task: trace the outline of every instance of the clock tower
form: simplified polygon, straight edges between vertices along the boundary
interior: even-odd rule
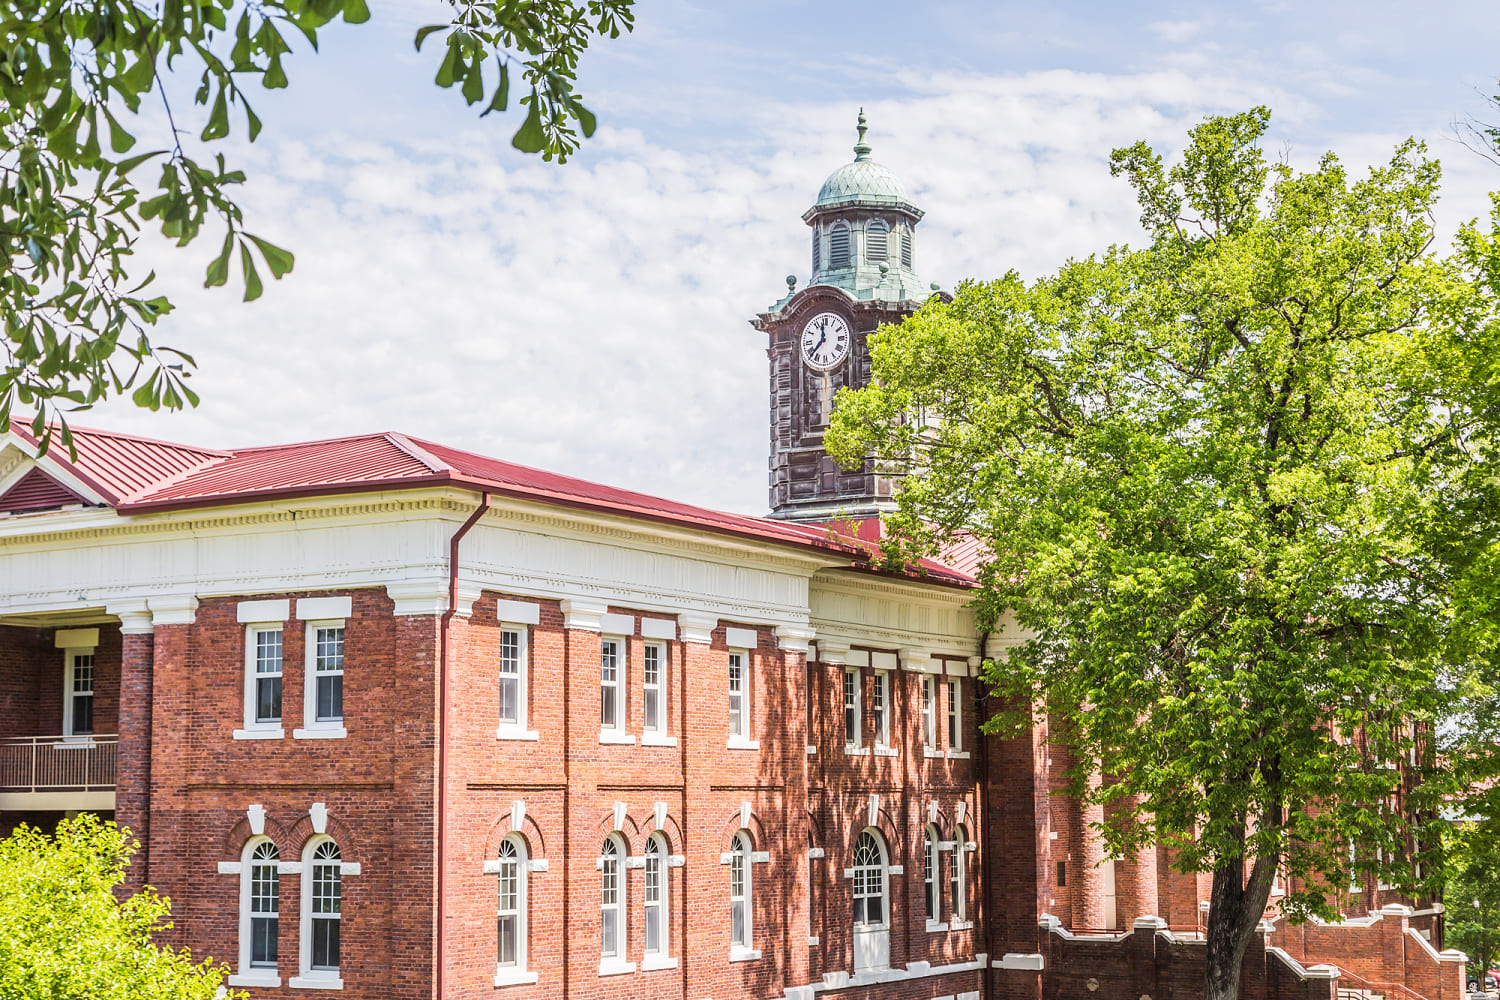
[[[894,508],[891,481],[876,474],[872,459],[853,471],[842,470],[824,451],[823,441],[838,388],[866,386],[872,370],[866,338],[882,324],[898,322],[917,310],[928,294],[914,271],[914,229],[924,214],[908,200],[904,186],[890,170],[871,159],[865,115],[859,112],[854,160],[838,168],[825,181],[813,206],[802,217],[811,230],[811,280],[798,292],[795,277],[789,277],[787,294],[751,323],[767,335],[770,385],[770,451],[769,472],[771,517],[801,521],[870,517]]]

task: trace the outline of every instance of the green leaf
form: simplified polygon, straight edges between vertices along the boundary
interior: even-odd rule
[[[435,25],[427,25],[417,30],[414,41],[415,49],[420,51],[424,41],[430,35],[435,32],[449,29],[452,25],[444,24],[439,24]]]
[[[484,117],[494,111],[504,111],[508,104],[509,77],[508,66],[504,60],[499,60],[499,80],[488,106],[479,116]]]
[[[471,105],[476,103],[483,99],[484,93],[484,88],[482,76],[482,61],[477,59],[467,67],[462,93],[467,103]]]
[[[256,236],[246,233],[246,237],[253,242],[260,251],[273,275],[277,279],[292,271],[294,264],[294,258],[293,254]]]
[[[540,152],[545,147],[546,137],[540,115],[540,100],[537,91],[533,87],[526,119],[513,137],[512,143],[515,148],[523,152],[530,153]]]
[[[240,246],[241,254],[242,272],[245,284],[244,301],[252,301],[259,298],[263,290],[262,283],[255,266],[249,244],[241,242]]]
[[[206,272],[205,287],[223,286],[228,280],[229,261],[234,245],[234,233],[231,229],[226,235],[221,251],[209,264]]]
[[[114,167],[116,174],[125,175],[145,161],[165,154],[164,149],[145,153],[119,161]]]
[[[109,124],[111,133],[111,150],[117,154],[128,152],[135,145],[136,139],[120,123],[110,111],[107,106],[101,106]]]
[[[451,87],[455,81],[457,69],[461,63],[459,53],[458,38],[452,37],[449,41],[444,59],[440,65],[434,81],[439,86],[445,88]]]
[[[210,116],[200,136],[203,141],[210,141],[222,138],[228,135],[229,129],[228,109],[225,89],[221,87],[214,102]]]
[[[595,131],[597,123],[594,115],[580,103],[575,101],[570,105],[580,123],[580,127],[585,137],[592,137]]]
[[[370,12],[365,0],[345,0],[343,8],[343,19],[346,23],[359,24],[367,22],[370,18]]]
[[[280,53],[278,52],[270,58],[269,64],[263,76],[262,83],[266,89],[283,89],[287,87],[289,82],[283,67]]]

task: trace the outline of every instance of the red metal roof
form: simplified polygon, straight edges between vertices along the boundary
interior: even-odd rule
[[[298,496],[311,496],[446,484],[544,503],[654,521],[750,539],[838,554],[861,567],[878,555],[879,525],[855,522],[808,525],[716,511],[531,468],[394,433],[369,434],[336,439],[223,451],[198,448],[87,428],[72,427],[77,456],[70,459],[65,448],[54,446],[48,456],[90,485],[122,513],[186,509]],[[963,586],[973,582],[972,574],[926,559],[912,573]],[[34,444],[29,434],[13,424],[13,433]]]

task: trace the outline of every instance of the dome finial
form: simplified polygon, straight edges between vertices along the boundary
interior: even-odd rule
[[[858,140],[853,149],[856,154],[855,162],[868,160],[872,149],[866,141],[866,133],[868,128],[862,106],[859,111],[857,126]]]

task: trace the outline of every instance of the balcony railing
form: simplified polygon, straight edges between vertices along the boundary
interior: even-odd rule
[[[71,737],[55,736],[0,739],[0,792],[16,793],[73,791],[78,792],[114,792],[116,779],[118,735],[109,734]]]

